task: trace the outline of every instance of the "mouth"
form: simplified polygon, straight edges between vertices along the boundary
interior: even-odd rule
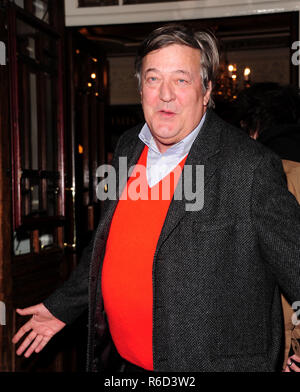
[[[171,117],[175,116],[176,113],[171,111],[165,110],[160,110],[159,113],[161,115],[164,117],[170,118]]]

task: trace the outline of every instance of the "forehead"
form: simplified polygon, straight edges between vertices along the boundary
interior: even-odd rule
[[[198,71],[201,63],[200,54],[200,50],[192,48],[185,45],[173,44],[150,52],[143,58],[142,67],[143,72],[146,72],[148,69],[153,68],[159,71],[164,72],[170,72],[180,70],[188,71],[189,72]]]

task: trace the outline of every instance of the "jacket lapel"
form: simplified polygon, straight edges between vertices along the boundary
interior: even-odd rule
[[[220,151],[220,141],[221,125],[219,124],[218,117],[209,109],[206,114],[206,119],[199,134],[193,144],[186,160],[182,174],[181,182],[183,185],[183,190],[181,200],[176,200],[172,199],[157,246],[157,251],[162,243],[163,243],[171,232],[177,225],[186,213],[192,213],[186,210],[186,205],[192,202],[186,199],[184,192],[185,175],[190,174],[184,170],[189,164],[193,169],[193,175],[197,165],[204,165],[204,191],[206,186],[214,174],[219,165],[218,154]],[[107,237],[112,217],[119,200],[119,196],[127,183],[128,177],[128,172],[120,178],[119,173],[120,173],[119,160],[115,164],[117,185],[116,189],[122,190],[118,192],[116,200],[105,200],[104,214],[97,229],[94,248],[97,254],[93,254],[98,258],[99,256],[97,250],[101,249],[98,241],[101,239],[105,241]],[[137,162],[142,152],[145,145],[137,136],[128,140],[117,158],[122,157],[127,157],[127,169],[133,167]],[[196,176],[192,175],[192,188],[196,190]]]
[[[128,178],[128,169],[136,164],[141,154],[145,144],[137,137],[129,139],[120,152],[115,158],[117,160],[112,164],[116,171],[116,190],[117,188],[116,196],[116,200],[112,200],[108,199],[104,201],[105,205],[103,209],[103,213],[96,231],[95,237],[93,245],[92,256],[90,267],[90,277],[92,278],[90,285],[90,301],[93,301],[97,297],[98,299],[99,311],[102,311],[103,305],[100,288],[101,286],[99,283],[100,279],[92,279],[98,276],[102,268],[102,265],[104,258],[100,256],[104,254],[105,245],[113,215],[123,189],[127,182]],[[127,157],[127,173],[120,178],[119,174],[120,172],[119,162],[119,157]]]
[[[199,184],[196,185],[196,165],[204,165],[204,191],[205,193],[205,188],[219,166],[220,138],[221,128],[218,123],[219,123],[218,118],[213,111],[209,110],[207,112],[205,121],[201,129],[190,150],[183,169],[181,182],[182,186],[182,195],[181,200],[172,199],[164,224],[157,246],[156,253],[162,244],[184,216],[192,212],[187,210],[186,206],[190,204],[191,200],[187,200],[184,189],[185,180],[185,176],[190,175],[190,171],[186,170],[189,165],[192,167],[192,189],[194,190],[199,189]],[[201,185],[203,189],[203,183]]]
[[[119,195],[121,195],[124,188],[127,182],[128,178],[128,169],[134,166],[138,160],[142,152],[144,147],[144,143],[137,137],[128,140],[127,142],[120,152],[116,157],[115,156],[116,161],[112,163],[116,173],[116,200],[112,200],[108,199],[104,201],[104,205],[102,209],[103,213],[96,231],[93,250],[93,254],[92,259],[97,261],[92,263],[91,266],[92,270],[100,263],[96,262],[98,261],[101,254],[108,234],[110,225],[114,212],[119,200]],[[124,174],[120,176],[119,157],[127,158],[126,174],[124,168],[120,171]]]

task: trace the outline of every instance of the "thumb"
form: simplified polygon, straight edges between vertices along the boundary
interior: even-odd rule
[[[38,311],[38,310],[37,306],[30,306],[32,307],[28,307],[23,309],[16,309],[16,312],[19,314],[23,316],[28,315],[32,315],[37,313]]]

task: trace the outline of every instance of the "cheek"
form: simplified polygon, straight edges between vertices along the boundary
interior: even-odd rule
[[[153,86],[151,87],[143,85],[142,88],[141,94],[142,98],[145,102],[153,102],[159,99],[159,91],[158,87]]]
[[[157,94],[154,90],[146,89],[148,90],[144,90],[142,94],[142,101],[143,103],[148,105],[152,105],[156,102],[157,98]]]
[[[198,111],[202,108],[203,104],[203,96],[198,94],[195,92],[192,94],[187,95],[189,96],[182,97],[182,101],[183,105],[186,109],[187,110],[193,112]]]
[[[145,93],[147,94],[142,94],[142,98],[141,101],[145,119],[148,121],[150,121],[153,116],[154,109],[155,107],[155,103],[154,99],[151,94],[149,94]]]
[[[184,89],[178,89],[176,93],[176,99],[179,104],[184,108],[190,109],[193,105],[193,104],[196,100],[196,96],[195,93],[191,92],[190,90]]]

